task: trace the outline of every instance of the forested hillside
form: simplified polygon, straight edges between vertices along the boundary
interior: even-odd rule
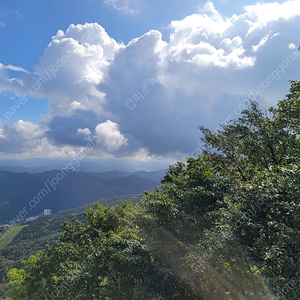
[[[70,162],[69,166],[63,169],[31,174],[27,173],[16,173],[4,171],[0,171],[0,188],[1,192],[0,199],[0,224],[12,224],[19,223],[28,217],[39,215],[47,208],[51,209],[53,213],[63,210],[77,207],[81,205],[88,204],[101,199],[132,194],[138,194],[156,187],[159,183],[159,178],[155,172],[142,174],[116,172],[94,173],[77,172],[73,171],[74,167]]]
[[[85,220],[75,220],[65,223],[61,237],[55,246],[49,246],[35,256],[29,257],[23,268],[10,270],[8,274],[10,285],[15,288],[10,298],[15,300],[56,299],[140,299],[203,299],[207,300],[252,299],[284,299],[295,300],[300,298],[299,278],[300,266],[299,257],[300,237],[299,233],[300,223],[300,149],[299,145],[300,123],[300,81],[293,81],[288,95],[276,107],[264,108],[254,99],[250,100],[242,115],[221,126],[216,132],[200,126],[204,150],[197,158],[188,158],[185,163],[181,162],[169,167],[158,188],[144,194],[141,205],[128,203],[113,207],[98,205],[85,211]]]
[[[86,205],[73,209],[65,210],[53,215],[43,216],[33,221],[27,222],[23,225],[11,226],[6,226],[0,227],[0,300],[5,299],[4,294],[5,296],[4,290],[8,289],[5,285],[7,282],[7,272],[12,268],[18,268],[22,267],[22,261],[27,259],[30,255],[34,255],[40,250],[44,249],[46,245],[55,245],[62,231],[62,226],[65,221],[70,221],[75,218],[82,221],[84,218],[84,211],[91,205]],[[134,202],[140,201],[140,195],[133,195],[127,196],[113,198],[101,199],[101,203],[106,206],[115,205],[119,204],[129,199]]]

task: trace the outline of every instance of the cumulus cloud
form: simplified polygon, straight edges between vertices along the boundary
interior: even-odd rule
[[[107,120],[106,122],[98,124],[95,129],[95,134],[98,138],[99,139],[101,144],[109,151],[113,151],[117,150],[121,147],[127,145],[127,139],[120,133],[118,124],[111,121],[112,120]]]
[[[93,156],[106,156],[129,157],[144,160],[155,157],[168,157],[183,158],[192,153],[197,145],[199,133],[198,125],[203,124],[214,128],[228,117],[236,117],[240,112],[240,105],[244,95],[256,90],[275,101],[285,94],[288,87],[287,80],[296,78],[299,67],[299,59],[295,49],[297,43],[294,39],[297,34],[297,23],[300,17],[299,2],[290,0],[283,3],[269,3],[246,6],[243,13],[226,17],[216,10],[212,2],[208,2],[204,7],[194,14],[170,23],[169,28],[171,32],[169,40],[165,41],[159,31],[152,30],[126,44],[118,43],[105,32],[104,28],[97,24],[71,25],[65,32],[60,30],[53,36],[33,74],[29,74],[24,70],[0,65],[0,90],[8,89],[28,94],[33,97],[47,97],[50,112],[44,123],[38,125],[23,121],[11,127],[3,127],[0,132],[0,141],[1,151],[29,151],[61,156],[69,155],[78,151],[95,136],[100,142],[92,152]],[[24,73],[17,78],[10,78],[7,72],[9,68]],[[130,2],[110,1],[112,5],[126,5]],[[33,141],[29,142],[33,133]]]
[[[281,4],[277,2],[271,3],[258,3],[254,5],[250,5],[245,7],[246,12],[244,16],[248,19],[246,21],[250,26],[248,31],[248,35],[249,34],[256,30],[261,28],[266,27],[271,23],[279,20],[288,21],[300,15],[300,2],[297,0],[290,0],[292,1],[287,1]]]
[[[40,64],[36,66],[34,76],[23,76],[24,92],[28,92],[32,96],[49,98],[49,104],[50,116],[59,115],[69,115],[79,108],[85,110],[93,110],[98,113],[102,113],[103,95],[94,86],[101,81],[106,70],[116,51],[124,45],[118,43],[107,34],[102,26],[95,24],[75,25],[70,25],[66,32],[59,30],[45,50],[43,55],[40,59]]]
[[[43,132],[39,125],[26,121],[20,120],[11,127],[4,125],[0,133],[0,146],[1,152],[6,153],[23,153],[31,149],[33,149],[39,146],[43,133]]]
[[[35,124],[28,121],[20,120],[11,127],[4,125],[0,130],[0,153],[5,155],[9,157],[16,157],[16,153],[22,157],[65,157],[65,158],[74,156],[81,151],[82,151],[83,147],[77,147],[73,145],[56,145],[51,142],[47,137],[45,132],[46,130],[45,124]]]
[[[168,43],[164,42],[159,32],[152,31],[133,41],[124,48],[117,52],[114,60],[110,65],[104,79],[99,85],[99,90],[105,93],[106,104],[105,109],[113,113],[112,120],[116,121],[124,133],[129,133],[153,154],[160,155],[173,155],[177,152],[189,154],[193,143],[197,144],[198,134],[197,125],[204,124],[215,126],[230,116],[234,117],[236,109],[239,105],[244,94],[248,93],[265,79],[278,65],[283,60],[278,52],[273,50],[267,56],[263,49],[282,49],[280,37],[278,30],[279,25],[275,16],[269,13],[268,22],[263,23],[260,13],[259,6],[248,7],[242,15],[234,15],[229,18],[223,17],[215,8],[213,4],[209,1],[199,13],[171,23],[170,28],[172,32]],[[132,110],[122,107],[127,99],[137,99],[136,107],[131,105]],[[137,94],[143,94],[145,84],[151,86],[150,91],[145,98]],[[289,23],[286,11],[284,16],[280,18],[280,22]],[[293,5],[288,6],[291,11],[295,9],[296,2],[292,1]],[[290,52],[285,52],[288,57]]]
[[[60,146],[67,145],[80,146],[84,146],[87,142],[82,132],[77,130],[87,128],[85,129],[93,130],[98,123],[99,119],[94,111],[86,111],[78,109],[72,114],[68,116],[61,115],[57,115],[52,118],[47,124],[47,129],[45,133],[48,139],[52,141],[55,145]]]

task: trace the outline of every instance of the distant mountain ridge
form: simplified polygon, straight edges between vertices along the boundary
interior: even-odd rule
[[[62,210],[76,207],[106,198],[142,193],[147,190],[150,190],[158,186],[160,178],[163,176],[164,172],[141,172],[133,173],[114,171],[99,173],[76,172],[62,173],[60,169],[41,173],[20,173],[5,171],[0,171],[0,224],[7,224],[17,222],[32,216],[38,215],[46,208],[52,209],[53,213]]]
[[[0,171],[7,171],[17,173],[21,173],[25,172],[30,173],[41,173],[47,171],[47,169],[43,168],[26,167],[20,166],[0,166]]]
[[[122,159],[102,159],[100,158],[96,159],[92,159],[84,158],[76,167],[76,171],[80,171],[92,173],[93,172],[102,172],[114,170],[132,172],[136,172],[140,170],[146,170],[150,171],[167,169],[168,165],[164,163],[149,161],[129,161]],[[0,159],[0,170],[7,171],[14,171],[18,172],[21,170],[32,173],[35,172],[41,172],[53,170],[58,170],[63,168],[74,159],[72,156],[68,158],[44,158],[10,159]]]
[[[112,170],[114,171],[109,171],[98,173],[100,172],[95,172],[91,174],[95,174],[94,175],[104,179],[110,179],[124,177],[133,175],[152,180],[157,181],[159,181],[165,174],[166,170],[155,171],[149,172],[145,171],[131,172],[122,171]]]

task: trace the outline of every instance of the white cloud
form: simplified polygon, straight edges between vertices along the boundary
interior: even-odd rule
[[[10,69],[9,70],[21,72],[29,74],[31,73],[24,69],[24,68],[11,65],[6,65],[8,66],[2,66],[6,69]]]
[[[272,39],[280,35],[280,33],[278,32],[274,34],[273,34],[271,38]]]
[[[300,2],[297,0],[289,0],[291,1],[286,1],[281,4],[277,2],[271,3],[258,3],[254,5],[250,5],[245,7],[246,14],[245,12],[246,21],[251,25],[248,31],[248,34],[252,33],[255,30],[259,29],[263,27],[267,27],[271,22],[275,22],[281,19],[285,21],[291,21],[295,17],[300,15]]]
[[[120,133],[118,124],[111,121],[112,120],[108,120],[105,122],[97,125],[95,129],[95,134],[98,138],[99,139],[101,144],[103,144],[108,151],[113,151],[117,150],[121,147],[127,145],[127,139]]]
[[[263,37],[257,45],[253,45],[252,47],[254,52],[255,52],[267,42],[269,38],[269,35],[267,35]]]
[[[90,129],[88,128],[80,128],[77,130],[78,134],[80,134],[84,136],[85,140],[92,140],[92,133]]]
[[[73,110],[76,110],[81,108],[82,104],[76,100],[74,101],[70,104],[70,108]]]
[[[10,78],[7,71],[7,67],[0,63],[0,92],[7,91],[9,90],[12,91],[18,92],[24,88],[22,87],[23,83],[20,79],[14,78]]]
[[[0,139],[6,138],[5,137],[4,129],[0,129]]]
[[[32,150],[37,148],[40,145],[43,134],[43,131],[40,125],[32,123],[27,121],[20,120],[11,127],[5,126],[1,129],[0,142],[0,148],[2,153],[25,153]]]
[[[18,132],[23,134],[23,136],[33,138],[33,139],[37,138],[41,136],[43,132],[40,127],[39,125],[26,121],[20,120],[18,122],[14,124],[13,128]]]
[[[45,128],[44,124],[36,124],[26,121],[20,120],[11,127],[5,126],[0,130],[0,153],[5,155],[9,157],[16,157],[16,153],[22,157],[71,157],[82,151],[82,147],[79,147],[67,145],[58,145],[60,146],[53,145],[45,135]]]
[[[4,127],[0,132],[0,145],[6,152],[15,151],[37,155],[64,156],[75,154],[95,135],[102,141],[92,152],[93,156],[113,156],[139,159],[145,161],[160,157],[174,157],[181,159],[191,154],[197,145],[199,133],[198,125],[203,124],[215,127],[226,118],[238,115],[236,108],[240,105],[242,96],[258,86],[273,74],[275,85],[271,80],[263,91],[264,97],[273,96],[276,100],[286,94],[287,80],[297,77],[300,59],[296,59],[280,72],[274,73],[285,59],[295,50],[296,44],[291,43],[297,34],[299,18],[298,1],[287,1],[281,4],[270,3],[247,6],[242,14],[225,17],[209,2],[197,13],[180,20],[171,22],[169,28],[171,32],[169,42],[164,41],[160,32],[152,30],[124,45],[118,43],[105,32],[104,28],[97,24],[71,25],[65,32],[60,30],[53,37],[35,69],[35,74],[29,74],[20,68],[14,70],[23,72],[18,78],[9,78],[6,66],[0,65],[0,90],[12,90],[19,93],[24,92],[33,96],[48,98],[50,113],[45,123],[39,125],[23,121],[17,123],[10,128]],[[138,99],[133,110],[126,108],[124,104],[129,99]]]
[[[296,45],[294,43],[290,43],[288,46],[288,48],[293,50],[296,49]]]
[[[49,107],[51,116],[58,114],[70,115],[77,108],[88,110],[94,110],[100,114],[102,110],[103,100],[103,95],[95,87],[101,80],[109,65],[109,61],[112,60],[116,51],[123,46],[110,37],[100,25],[95,24],[75,25],[70,25],[66,32],[59,30],[46,49],[43,56],[40,59],[40,63],[35,69],[35,78],[26,78],[25,82],[27,89],[33,92],[35,96],[45,97],[49,97]]]
[[[195,63],[201,66],[209,67],[209,66],[242,68],[247,68],[253,66],[255,62],[255,58],[250,56],[245,55],[243,40],[239,34],[234,35],[229,32],[235,25],[239,17],[235,15],[230,18],[223,18],[216,10],[212,2],[208,2],[201,11],[202,13],[189,16],[180,21],[173,21],[169,27],[175,31],[171,35],[169,47],[169,52],[172,59]]]

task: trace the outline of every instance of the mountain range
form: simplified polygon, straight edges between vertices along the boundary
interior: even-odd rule
[[[76,167],[76,171],[80,171],[92,173],[93,172],[102,172],[114,170],[132,172],[136,172],[139,170],[145,170],[150,171],[166,169],[168,168],[168,165],[164,163],[149,161],[130,161],[123,159],[112,159],[106,158],[90,159],[86,158],[81,160]],[[53,170],[57,170],[61,169],[67,165],[74,158],[54,158],[28,158],[24,159],[0,159],[0,171],[27,172],[32,173],[43,172]]]
[[[53,170],[40,173],[29,173],[25,172],[19,173],[7,171],[0,171],[0,224],[13,224],[18,223],[30,217],[42,214],[45,209],[51,209],[53,213],[63,210],[76,207],[106,198],[128,195],[135,195],[154,188],[158,186],[160,180],[166,171],[147,172],[143,171],[133,173],[116,171],[110,171],[99,173],[75,172],[63,172],[60,170]]]

